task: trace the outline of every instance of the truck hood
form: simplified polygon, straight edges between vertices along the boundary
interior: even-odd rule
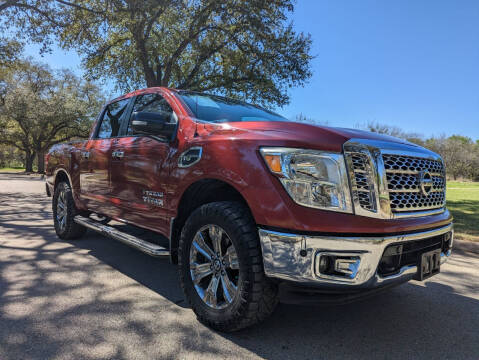
[[[277,142],[277,146],[286,146],[307,148],[336,151],[340,152],[344,143],[351,139],[364,139],[393,142],[413,146],[418,146],[405,140],[386,135],[361,130],[314,125],[292,122],[229,122],[231,123],[211,124],[205,124],[204,130],[211,136],[226,136],[231,139],[232,138],[256,139],[260,141]]]

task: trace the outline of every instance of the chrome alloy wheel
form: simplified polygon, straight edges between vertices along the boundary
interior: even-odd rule
[[[234,246],[230,238],[222,228],[216,225],[205,225],[196,234],[193,240],[190,250],[190,273],[193,284],[198,294],[205,304],[214,309],[223,309],[233,302],[237,292],[239,277],[239,266],[238,257]]]
[[[66,194],[64,190],[62,190],[59,194],[57,201],[56,216],[57,221],[60,229],[62,231],[64,231],[66,227],[67,211]]]

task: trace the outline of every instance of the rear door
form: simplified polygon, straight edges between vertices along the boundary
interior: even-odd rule
[[[112,189],[111,193],[116,207],[115,213],[116,217],[137,225],[167,234],[169,223],[165,213],[165,206],[167,199],[167,184],[169,173],[168,159],[171,151],[169,140],[133,134],[128,120],[124,129],[125,135],[116,139],[112,149],[111,181]],[[169,117],[171,122],[177,124],[178,118],[165,98],[159,92],[136,96],[131,113],[144,111],[152,113],[159,112]]]
[[[100,120],[93,137],[86,142],[80,154],[80,182],[81,196],[89,209],[107,215],[111,212],[110,195],[111,190],[110,183],[110,179],[112,144],[115,139],[119,134],[121,123],[126,113],[130,99],[123,99],[106,106]]]

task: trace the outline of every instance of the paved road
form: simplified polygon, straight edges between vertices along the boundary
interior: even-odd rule
[[[191,310],[187,308],[177,281],[176,268],[164,260],[154,259],[109,239],[90,233],[84,239],[73,242],[58,241],[53,231],[49,199],[43,195],[43,181],[22,176],[0,174],[0,359],[101,359],[218,358],[315,359],[375,358],[386,359],[479,359],[479,257],[471,254],[456,252],[441,274],[423,283],[412,282],[362,302],[340,306],[312,307],[280,305],[271,318],[259,326],[233,334],[223,334],[212,331],[197,322]]]

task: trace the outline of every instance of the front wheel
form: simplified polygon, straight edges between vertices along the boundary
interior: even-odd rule
[[[233,331],[250,326],[263,320],[273,312],[277,302],[277,287],[264,275],[260,244],[255,223],[246,207],[237,202],[217,202],[204,205],[194,211],[188,219],[182,231],[179,247],[179,268],[181,284],[186,297],[199,320],[208,326],[221,331]]]
[[[74,222],[74,217],[77,215],[78,211],[75,206],[70,185],[66,182],[61,182],[56,187],[52,201],[54,224],[55,230],[58,237],[66,240],[79,238],[84,235],[86,228]]]

